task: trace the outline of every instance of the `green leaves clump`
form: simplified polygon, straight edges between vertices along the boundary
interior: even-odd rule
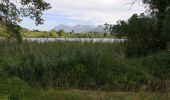
[[[43,14],[42,12],[46,10],[51,8],[50,4],[45,2],[44,0],[19,0],[19,2],[17,2],[17,5],[15,1],[9,0],[1,0],[0,5],[0,24],[2,24],[4,25],[6,29],[8,34],[12,34],[8,36],[11,36],[19,40],[19,41],[21,40],[20,31],[18,28],[18,23],[22,21],[21,17],[28,17],[34,20],[35,20],[35,24],[37,25],[39,24],[43,24],[43,20],[44,21],[41,17],[42,13]]]

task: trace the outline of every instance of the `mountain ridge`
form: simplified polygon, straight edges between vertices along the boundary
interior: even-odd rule
[[[104,33],[104,28],[106,28],[102,25],[94,26],[96,25],[77,25],[73,26],[61,24],[59,25],[54,27],[53,30],[59,31],[60,30],[64,30],[66,32],[70,32],[74,31],[76,33],[80,33],[95,32]]]

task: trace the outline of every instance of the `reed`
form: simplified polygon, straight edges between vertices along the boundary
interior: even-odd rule
[[[15,75],[33,85],[38,84],[46,89],[50,87],[61,88],[67,89],[70,88],[86,89],[95,90],[103,90],[126,91],[140,91],[141,87],[146,87],[145,90],[152,91],[158,91],[163,89],[164,84],[161,77],[166,77],[167,81],[169,77],[168,75],[169,69],[170,53],[166,52],[154,54],[145,57],[137,58],[126,58],[124,54],[123,44],[117,43],[92,43],[70,42],[52,42],[46,43],[26,42],[19,44],[12,42],[0,42],[0,48],[1,54],[0,60],[8,73],[12,75]]]

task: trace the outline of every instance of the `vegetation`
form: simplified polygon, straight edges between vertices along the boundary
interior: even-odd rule
[[[10,34],[8,35],[15,38],[20,42],[22,39],[20,35],[20,26],[19,28],[18,23],[22,21],[21,18],[22,17],[28,17],[34,20],[35,20],[36,25],[41,24],[43,24],[43,19],[41,18],[42,12],[51,8],[50,4],[45,2],[44,0],[19,0],[19,2],[14,1],[10,0],[1,0],[0,3],[0,24],[4,24],[3,25],[5,29],[6,33]]]
[[[134,14],[129,20],[125,22],[126,21],[119,21],[118,24],[113,27],[113,31],[117,33],[118,33],[118,37],[125,37],[127,38],[126,51],[126,55],[129,56],[139,56],[148,54],[157,50],[156,43],[157,39],[154,38],[156,31],[155,29],[156,27],[154,18],[147,17],[143,14],[140,15]]]
[[[13,37],[20,41],[23,40],[21,36],[26,37],[71,37],[69,38],[77,37],[81,38],[90,37],[114,37],[116,32],[116,37],[126,38],[125,43],[99,43],[87,42],[55,42],[41,43],[24,41],[23,43],[19,44],[14,41],[9,41],[0,39],[0,99],[22,100],[24,99],[35,100],[39,99],[44,100],[48,99],[52,100],[61,99],[102,99],[125,99],[130,100],[140,98],[138,99],[161,100],[168,100],[170,95],[170,54],[169,50],[170,42],[170,10],[169,8],[170,4],[169,0],[142,0],[143,3],[147,5],[150,11],[149,15],[140,14],[142,15],[134,14],[131,18],[126,21],[121,20],[115,25],[105,24],[105,34],[91,32],[83,34],[74,33],[74,31],[65,34],[64,30],[46,32],[41,32],[37,30],[31,31],[22,28],[17,24],[21,21],[20,16],[25,17],[29,17],[35,21],[37,25],[42,23],[43,19],[41,18],[42,12],[50,8],[50,5],[42,0],[20,0],[19,6],[13,2],[8,0],[1,0],[0,5],[0,36]],[[116,93],[108,92],[110,91],[117,91]],[[134,0],[135,4],[138,0]],[[98,91],[98,92],[91,91],[93,90]],[[110,35],[107,34],[109,31]]]
[[[170,1],[168,0],[142,0],[144,4],[147,4],[152,13],[155,13],[156,17],[156,22],[157,20],[156,25],[157,23],[157,29],[156,29],[157,31],[155,35],[156,38],[157,36],[158,40],[160,40],[157,44],[158,47],[162,49],[166,48],[167,43],[168,42],[164,40],[164,36],[162,39],[162,31],[164,24],[165,18],[166,20],[166,15],[168,14],[170,13],[168,13],[170,9],[169,10],[170,5]]]
[[[168,74],[169,70],[168,65],[169,67],[170,56],[169,52],[162,53],[152,56],[152,55],[145,58],[135,60],[135,59],[130,60],[126,60],[123,53],[121,44],[101,43],[83,43],[69,42],[47,43],[28,43],[26,42],[22,44],[18,45],[14,43],[3,42],[1,45],[1,59],[4,65],[6,71],[13,75],[15,75],[24,80],[25,80],[31,84],[40,84],[45,88],[51,87],[66,88],[94,89],[104,90],[127,91],[137,91],[141,86],[146,85],[148,90],[163,90],[163,83],[159,83],[163,77],[169,80],[169,76]]]
[[[152,15],[147,15],[143,14],[139,15],[135,14],[127,21],[125,21],[121,20],[117,22],[117,25],[113,25],[112,28],[111,32],[116,33],[117,33],[117,37],[125,37],[127,38],[126,45],[126,55],[129,57],[140,56],[147,55],[147,54],[163,50],[166,50],[168,47],[168,43],[170,42],[169,29],[169,14],[167,14],[166,19],[161,30],[161,34],[157,35],[158,27],[157,29],[158,22],[157,24],[157,19],[156,17]]]
[[[110,35],[110,34],[103,33],[93,32],[85,33],[81,33],[69,32],[67,33],[63,31],[65,30],[58,30],[60,31],[52,30],[48,32],[46,31],[40,31],[36,30],[30,31],[26,29],[22,29],[21,31],[21,35],[24,37],[31,38],[112,38],[117,36],[114,34]]]
[[[1,75],[0,78],[0,99],[5,100],[45,100],[109,100],[139,100],[143,99],[148,100],[165,100],[165,94],[160,93],[146,92],[135,93],[129,92],[115,92],[97,91],[84,90],[72,89],[73,90],[67,89],[66,90],[60,89],[54,89],[43,90],[42,88],[38,87],[34,87],[30,86],[25,82],[16,77],[12,76],[7,76]]]
[[[36,30],[30,31],[26,29],[22,29],[21,32],[21,36],[25,38],[43,38],[54,37],[57,35],[55,34],[44,31],[40,31]]]
[[[136,58],[130,59],[125,57],[123,51],[123,44],[113,43],[90,43],[68,42],[39,43],[26,42],[19,44],[11,42],[1,41],[0,44],[0,57],[1,69],[4,68],[4,72],[1,77],[0,94],[5,94],[14,98],[24,97],[25,98],[30,98],[33,100],[36,98],[44,98],[50,96],[52,100],[55,98],[60,98],[69,99],[77,97],[83,98],[84,96],[89,94],[93,95],[97,97],[93,92],[85,92],[81,93],[79,90],[74,92],[66,89],[96,90],[113,91],[139,92],[143,91],[144,97],[150,98],[149,93],[145,91],[155,92],[168,93],[169,84],[170,76],[169,72],[170,70],[169,65],[170,67],[170,52],[167,51],[149,55],[145,57]],[[105,95],[101,98],[117,98],[134,98],[136,95],[140,98],[141,95],[124,93],[116,94],[118,93],[108,93],[111,95]],[[167,98],[167,96],[160,94],[157,98]],[[89,96],[85,96],[85,98],[94,98]],[[156,94],[155,96],[151,96],[151,98],[155,98]],[[41,93],[38,97],[37,93]],[[11,89],[10,85],[11,86],[15,89]],[[56,96],[54,95],[59,93],[60,94]],[[61,96],[60,93],[65,93]],[[9,82],[6,84],[4,83]]]
[[[169,10],[170,5],[170,1],[168,0],[142,0],[143,3],[145,4],[148,9],[149,13],[148,15],[143,14],[143,13],[140,15],[134,14],[131,18],[126,21],[121,20],[117,22],[117,25],[110,25],[111,29],[110,30],[111,33],[116,33],[118,37],[125,37],[127,38],[126,45],[126,54],[128,57],[141,56],[147,55],[147,54],[160,51],[165,50],[168,48],[170,41],[170,35],[169,37],[170,30],[169,32],[170,27],[170,23],[169,18],[170,20],[169,14],[170,8]],[[141,1],[141,0],[133,0],[132,3],[132,5],[138,1]]]

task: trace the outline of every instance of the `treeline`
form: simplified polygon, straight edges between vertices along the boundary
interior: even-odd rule
[[[110,38],[115,37],[115,36],[108,33],[91,32],[83,33],[77,33],[73,31],[74,32],[64,32],[64,30],[55,31],[57,30],[45,31],[34,30],[30,31],[31,30],[22,29],[21,34],[23,37],[27,37],[38,38]]]
[[[132,0],[132,5],[136,3],[138,1],[142,1],[143,3],[146,7],[148,11],[148,13],[147,15],[143,14],[139,15],[135,14],[129,19],[125,21],[121,20],[117,22],[117,25],[110,25],[110,31],[117,34],[118,37],[125,37],[127,38],[126,45],[126,49],[125,51],[127,56],[130,57],[143,56],[148,54],[151,53],[159,51],[167,50],[168,47],[170,42],[170,1],[168,0],[134,0],[133,2]]]
[[[127,56],[131,56],[129,57],[136,56],[140,56],[147,55],[147,54],[159,51],[165,50],[168,48],[170,41],[170,14],[168,10],[167,12],[164,20],[162,20],[162,27],[158,27],[159,25],[157,16],[159,16],[155,13],[154,13],[147,15],[143,14],[143,13],[139,15],[135,14],[132,17],[125,21],[126,20],[119,20],[116,25],[110,25],[110,29],[111,33],[116,33],[116,36],[120,38],[125,37],[126,37],[127,40],[125,44],[126,48],[125,52]]]
[[[79,33],[73,32],[75,31],[70,32],[66,32],[68,33],[64,32],[64,30],[61,30],[57,31],[53,30],[49,33],[52,35],[55,35],[56,33],[56,37],[62,37],[75,38],[97,38],[108,37],[112,37],[109,33],[105,33],[95,32]]]

